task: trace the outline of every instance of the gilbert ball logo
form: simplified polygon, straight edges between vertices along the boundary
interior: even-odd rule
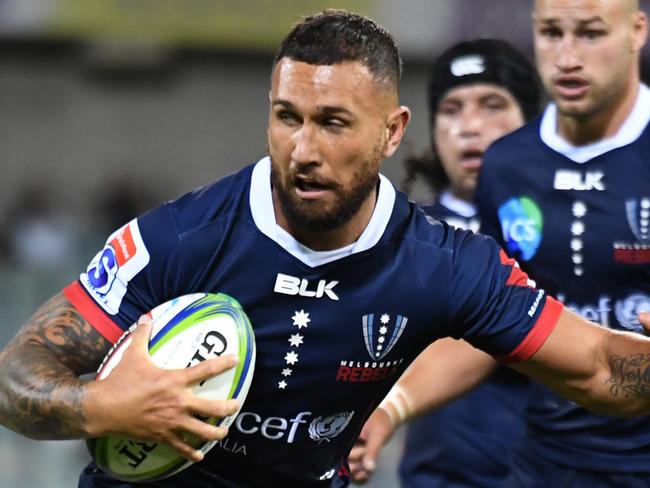
[[[508,255],[515,257],[521,261],[527,261],[533,258],[536,253],[541,241],[543,225],[543,216],[538,206],[531,198],[525,197],[511,198],[499,208],[498,213],[506,248]]]

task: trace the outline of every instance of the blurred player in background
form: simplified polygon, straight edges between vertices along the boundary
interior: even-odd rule
[[[455,226],[476,231],[479,224],[473,200],[484,152],[494,140],[519,127],[539,113],[541,90],[534,67],[521,53],[503,40],[481,39],[458,43],[442,54],[434,64],[428,91],[430,123],[434,153],[428,165],[422,159],[406,162],[410,167],[419,168],[437,192],[436,203],[422,207],[426,214]],[[529,379],[509,368],[503,367],[496,370],[481,386],[449,405],[409,423],[404,452],[400,466],[400,476],[404,487],[454,487],[467,486],[500,488],[508,471],[509,453],[513,443],[524,432],[522,415]],[[462,353],[452,343],[454,339],[442,339],[429,347],[423,354],[446,357],[447,364],[462,363]]]
[[[364,422],[412,360],[432,341],[445,337],[462,338],[490,354],[517,363],[514,367],[598,411],[621,415],[648,415],[650,377],[629,373],[639,355],[650,356],[650,338],[614,332],[589,323],[534,286],[516,264],[491,239],[426,219],[423,213],[378,172],[382,162],[396,151],[410,118],[410,111],[399,103],[400,58],[392,36],[370,19],[342,11],[326,11],[298,22],[283,41],[272,68],[268,130],[269,157],[138,217],[116,231],[77,280],[42,306],[0,354],[0,422],[18,432],[39,439],[84,438],[116,433],[144,441],[165,442],[196,463],[174,476],[148,484],[153,487],[338,487],[348,485],[347,455]],[[147,346],[152,324],[141,314],[179,294],[222,291],[239,299],[256,331],[257,358],[254,378],[243,409],[229,432],[201,421],[200,416],[224,417],[236,410],[236,402],[212,401],[193,396],[191,386],[234,365],[231,357],[212,358],[183,370],[162,370],[148,361]],[[139,319],[132,341],[108,379],[86,382],[78,376],[93,371],[122,332]],[[81,487],[129,487],[90,464],[80,476]],[[204,456],[187,442],[187,432],[206,440],[229,438]],[[621,361],[630,368],[611,367]]]
[[[516,259],[537,283],[581,315],[608,328],[643,333],[636,313],[650,309],[650,113],[650,89],[640,82],[640,53],[647,36],[647,20],[635,0],[581,1],[536,0],[532,22],[538,71],[552,100],[540,120],[498,142],[488,154],[477,192],[483,232],[496,238],[510,256]],[[595,415],[535,382],[527,411],[527,433],[516,450],[509,486],[534,487],[562,486],[571,487],[650,487],[650,418],[624,419]],[[646,357],[638,360],[648,366]]]
[[[542,118],[496,142],[487,153],[476,193],[482,231],[496,238],[542,286],[565,301],[570,308],[607,328],[643,333],[637,314],[650,309],[650,172],[647,165],[650,160],[650,89],[639,81],[640,52],[647,39],[647,19],[634,0],[590,1],[536,0],[533,21],[538,72],[553,102],[546,109]],[[650,487],[650,422],[649,418],[623,419],[594,414],[562,398],[540,384],[533,384],[526,412],[527,431],[514,450],[511,472],[503,487]],[[435,357],[417,367],[421,378],[408,378],[393,397],[400,409],[387,405],[394,416],[408,405],[413,413],[445,402],[445,393],[427,391],[423,386],[439,379],[426,373],[426,368],[435,368]],[[626,374],[647,374],[650,358],[642,354],[632,361],[613,360],[611,366]],[[391,435],[389,425],[380,409],[371,419],[372,435],[378,439]],[[478,379],[481,367],[490,367],[479,352],[466,351],[465,366]],[[458,393],[449,387],[447,394],[451,399]],[[577,335],[572,344],[584,339]],[[364,462],[371,466],[372,457]]]
[[[494,140],[516,129],[538,114],[541,101],[541,90],[534,67],[526,57],[505,41],[490,39],[478,39],[455,44],[437,58],[432,68],[428,90],[429,110],[432,144],[431,154],[406,160],[408,180],[405,185],[408,189],[417,176],[423,176],[436,195],[435,203],[421,206],[427,215],[459,227],[477,231],[479,226],[474,196],[484,152]],[[407,487],[463,486],[486,487],[500,487],[508,471],[509,455],[513,442],[524,433],[523,412],[529,379],[504,366],[496,370],[481,386],[449,405],[409,422],[400,469],[402,484]],[[423,386],[430,389],[445,384],[446,369],[464,371],[465,379],[473,381],[472,371],[464,370],[464,350],[454,339],[441,339],[424,351],[415,367],[427,358],[433,358],[441,367],[436,383]],[[350,460],[357,481],[364,481],[370,474],[358,465],[356,455],[364,452],[363,448],[353,450]],[[486,355],[486,364],[491,365],[494,361]],[[471,349],[470,358],[476,353]]]

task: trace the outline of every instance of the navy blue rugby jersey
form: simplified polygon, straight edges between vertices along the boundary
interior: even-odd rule
[[[270,161],[267,157],[255,165],[166,204],[134,220],[113,234],[79,279],[64,291],[69,300],[99,332],[112,342],[143,313],[175,296],[195,292],[224,292],[236,298],[246,311],[254,328],[257,347],[256,369],[249,394],[227,437],[211,450],[202,463],[152,486],[190,486],[188,479],[210,480],[205,486],[328,486],[335,479],[346,484],[344,461],[365,420],[411,361],[429,343],[442,336],[461,337],[494,355],[513,360],[529,358],[549,335],[563,307],[540,290],[532,288],[526,275],[488,238],[427,221],[423,213],[381,176],[376,207],[370,222],[356,243],[336,251],[314,252],[302,246],[276,224],[270,182]],[[90,467],[82,477],[85,486],[97,486],[102,475]]]
[[[487,152],[477,191],[477,198],[483,232],[496,238],[540,286],[586,318],[613,329],[643,332],[636,313],[650,308],[650,101],[650,90],[643,85],[634,109],[616,136],[590,146],[572,147],[556,135],[556,106],[550,105],[541,118],[496,142]],[[650,473],[650,418],[623,419],[593,414],[536,384],[527,413],[529,432],[525,448],[561,465],[598,471]]]
[[[474,232],[478,231],[480,226],[475,205],[461,200],[455,197],[449,191],[444,191],[439,196],[432,204],[421,204],[420,206],[425,213],[437,220],[444,221],[450,225],[457,228],[470,230]]]
[[[479,486],[485,488],[500,488],[509,472],[510,453],[515,442],[523,436],[525,425],[523,414],[527,401],[527,391],[530,381],[527,377],[507,367],[500,367],[486,380],[467,394],[445,406],[408,422],[403,454],[400,462],[399,473],[402,485],[408,488],[446,486]],[[479,222],[475,205],[455,198],[448,192],[443,192],[433,204],[420,206],[425,214],[459,228],[478,230]]]

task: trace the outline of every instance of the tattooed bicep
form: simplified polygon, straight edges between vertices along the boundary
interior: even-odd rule
[[[88,323],[61,292],[41,306],[29,320],[13,341],[37,343],[47,348],[62,363],[78,374],[82,374],[94,372],[112,345]]]

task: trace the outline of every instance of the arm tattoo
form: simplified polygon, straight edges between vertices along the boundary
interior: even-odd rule
[[[76,310],[67,300],[63,294],[58,294],[41,306],[0,355],[0,423],[28,437],[43,439],[59,439],[85,437],[85,419],[81,406],[84,393],[84,383],[77,375],[93,372],[111,346]]]
[[[615,355],[610,357],[609,361],[611,376],[607,381],[609,385],[612,396],[625,398],[632,397],[650,399],[650,354],[636,354],[627,357],[623,357]]]

